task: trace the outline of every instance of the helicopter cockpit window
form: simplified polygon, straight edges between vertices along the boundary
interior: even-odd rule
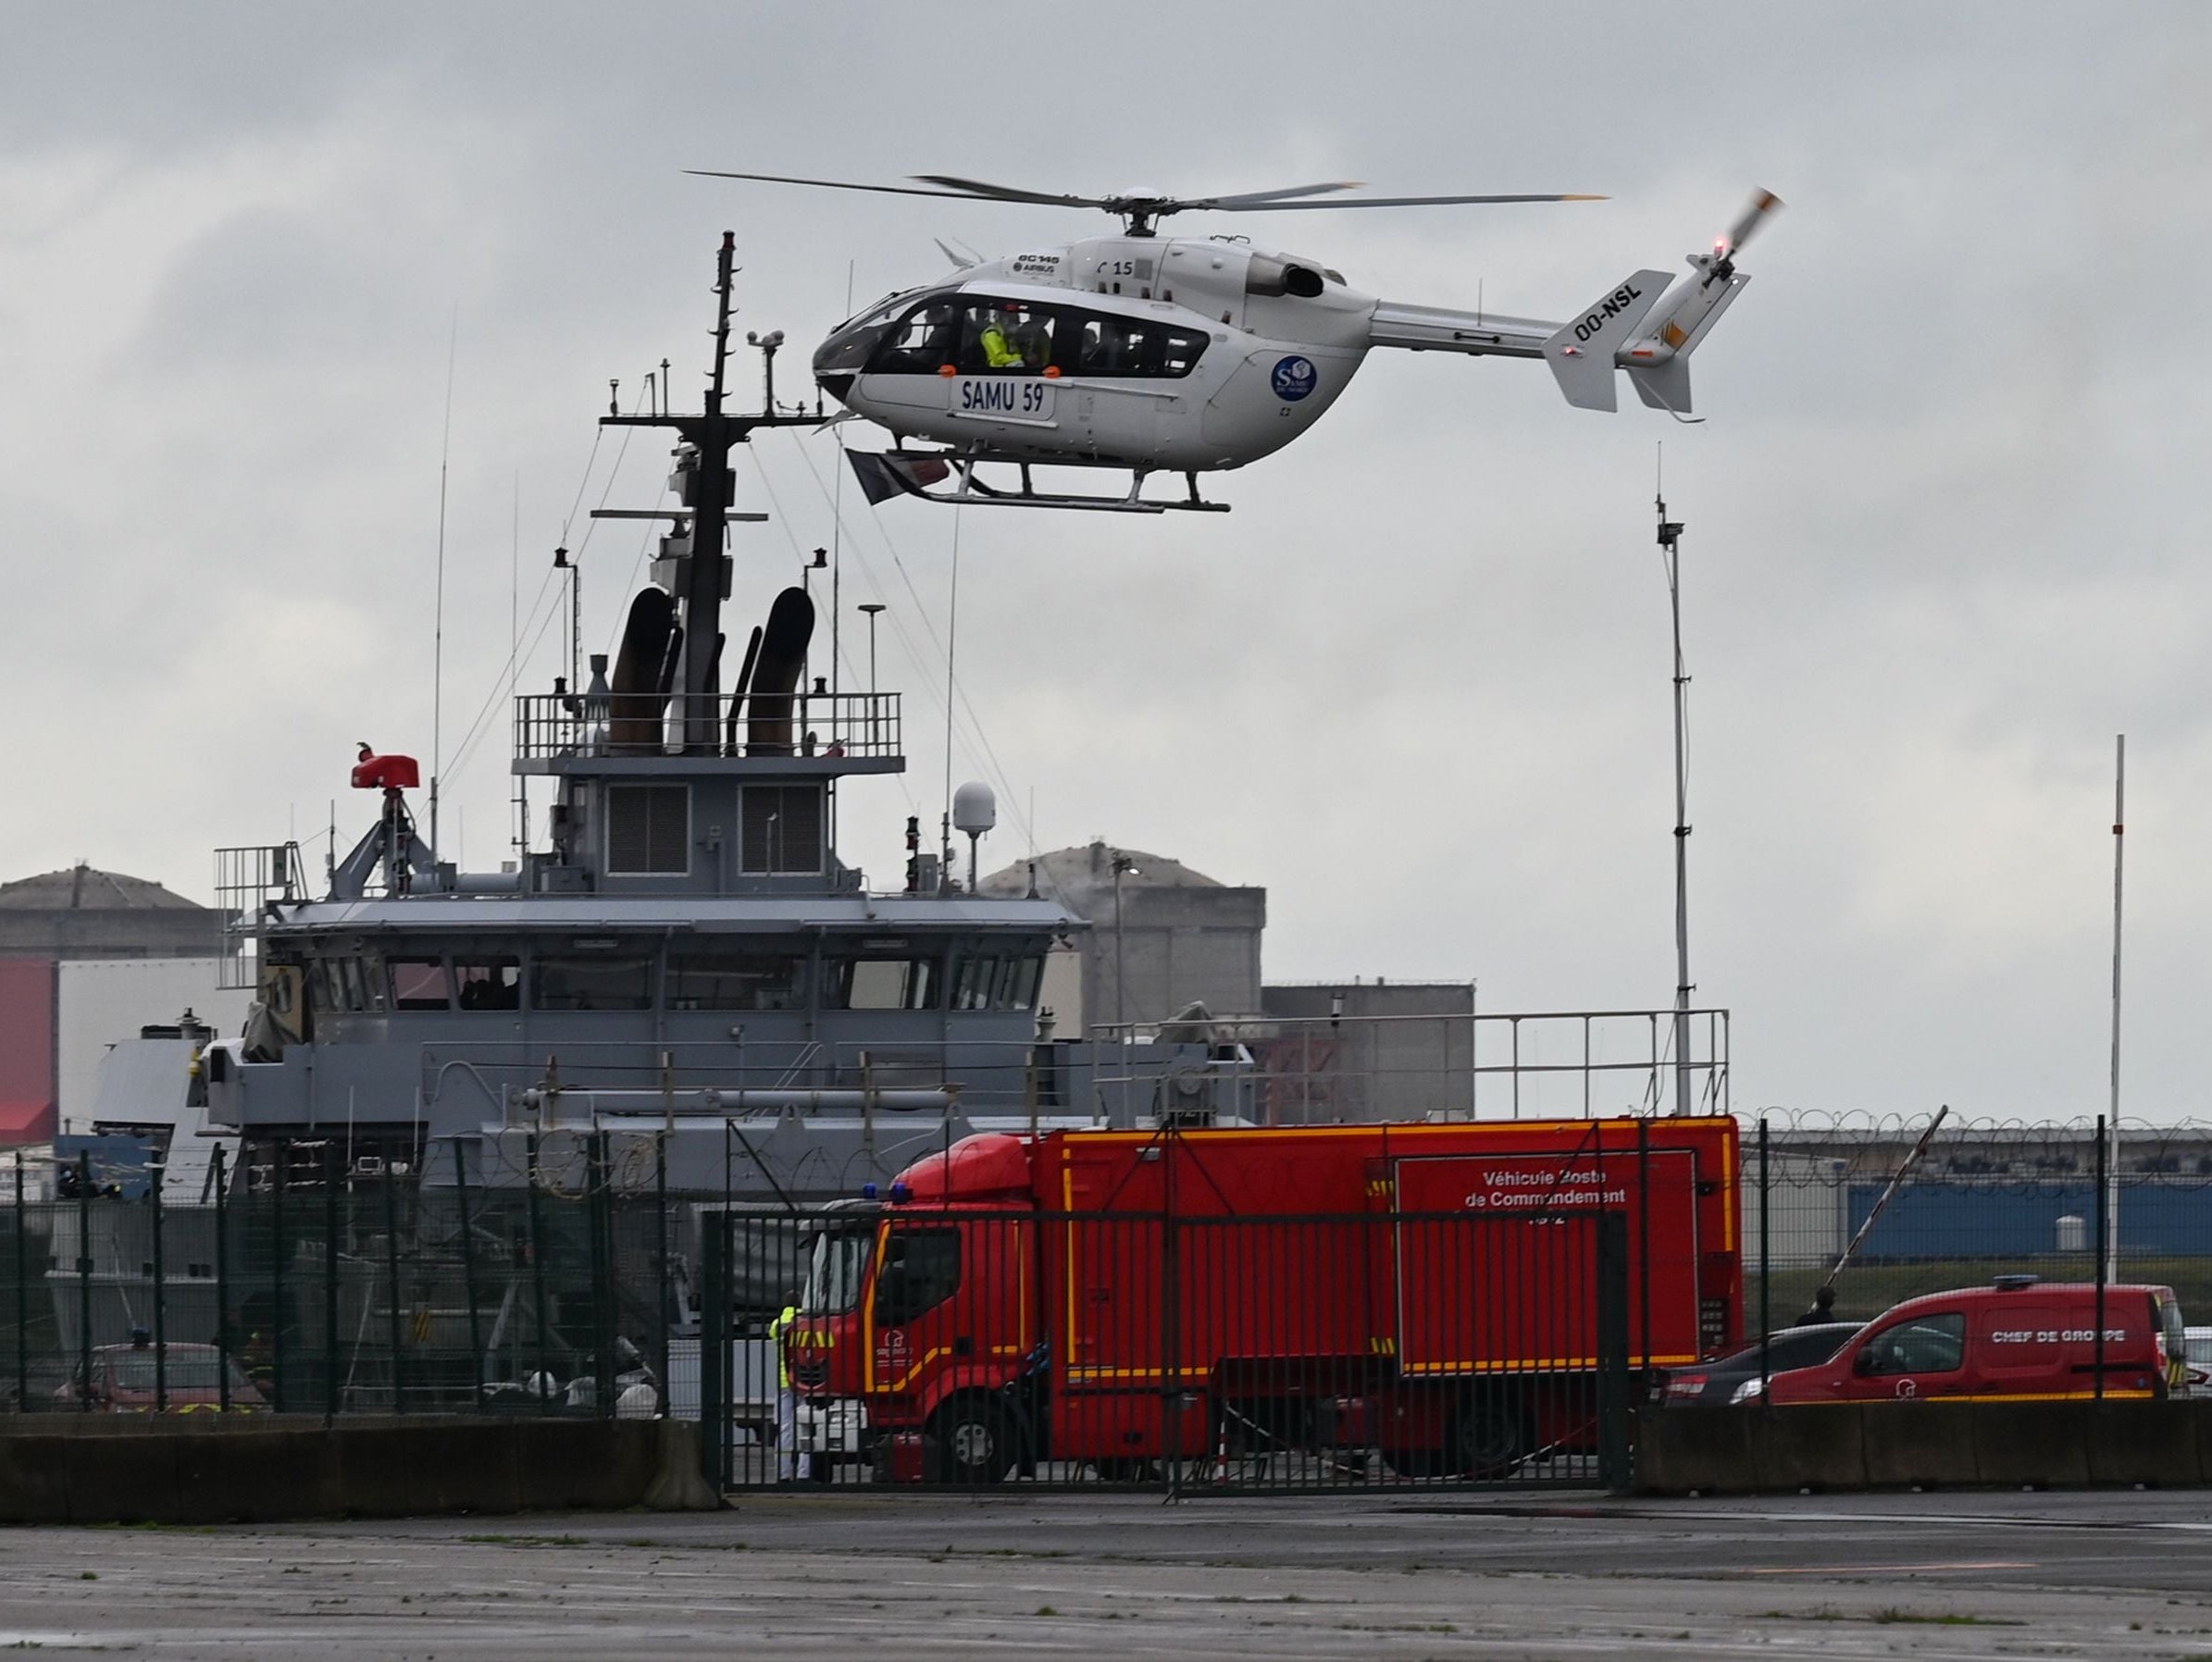
[[[888,331],[870,367],[877,373],[935,373],[953,361],[958,335],[959,308],[950,298],[927,302],[909,313]]]
[[[1199,331],[1174,329],[1152,321],[1115,316],[1093,316],[1083,319],[1076,355],[1076,374],[1101,377],[1181,377],[1190,374],[1207,345],[1207,336]]]
[[[1036,374],[1052,361],[1054,316],[1048,311],[1023,304],[987,300],[972,302],[964,307],[958,367],[963,374]]]

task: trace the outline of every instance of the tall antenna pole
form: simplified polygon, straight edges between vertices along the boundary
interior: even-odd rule
[[[955,686],[955,654],[957,639],[957,605],[961,522],[961,510],[956,504],[953,518],[950,590],[948,610],[946,715],[943,801],[940,855],[940,893],[951,890],[951,853],[950,810],[951,788]]]
[[[1693,1093],[1689,1055],[1691,980],[1689,969],[1686,879],[1686,850],[1691,829],[1686,817],[1686,772],[1685,741],[1687,676],[1682,646],[1679,545],[1683,523],[1668,521],[1663,495],[1655,495],[1658,521],[1657,540],[1663,552],[1671,605],[1673,655],[1673,732],[1675,799],[1675,927],[1678,970],[1672,1039],[1675,1061],[1675,1114],[1686,1117],[1691,1111]]]
[[[2107,1123],[2110,1145],[2106,1167],[2105,1266],[2105,1279],[2108,1284],[2118,1280],[2119,1134],[2119,1129],[2121,1040],[2121,973],[2124,823],[2125,737],[2116,735],[2116,779],[2113,831],[2115,862],[2109,1110]]]
[[[434,601],[433,699],[433,756],[429,800],[429,842],[435,859],[439,846],[439,813],[441,759],[442,640],[442,606],[452,402],[457,348],[457,302],[449,334],[449,361],[442,428]]]

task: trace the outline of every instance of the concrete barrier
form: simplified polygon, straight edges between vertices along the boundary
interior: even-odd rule
[[[249,1522],[341,1515],[384,1517],[548,1509],[697,1509],[720,1504],[698,1475],[697,1427],[685,1422],[414,1417],[324,1422],[310,1416],[55,1416],[0,1420],[0,1522]]]
[[[1753,1487],[1771,1490],[1864,1488],[1868,1482],[1864,1431],[1858,1404],[1832,1404],[1798,1410],[1752,1409]]]
[[[2010,1487],[2082,1487],[2091,1482],[2090,1439],[2093,1433],[2092,1404],[2085,1401],[2002,1401],[1973,1405],[1930,1405],[1970,1419],[1980,1482]]]
[[[2032,1401],[1833,1404],[1715,1409],[1658,1409],[1638,1415],[1635,1489],[1645,1494],[1781,1492],[1938,1485],[2046,1486],[2212,1484],[2212,1396],[2160,1402]]]
[[[1980,1481],[1975,1441],[1981,1408],[1976,1405],[1934,1402],[1883,1402],[1861,1405],[1861,1430],[1868,1485],[1874,1487],[1932,1486],[1970,1486]]]
[[[2193,1402],[2163,1402],[2092,1405],[2088,1446],[2089,1482],[2101,1485],[2191,1486],[2201,1481],[2201,1415]]]
[[[1754,1487],[1751,1434],[1755,1416],[1726,1406],[1642,1408],[1638,1411],[1638,1456],[1635,1469],[1638,1490],[1649,1494],[1716,1493],[1729,1487],[1739,1491]],[[1661,1435],[1644,1429],[1647,1421],[1664,1421]],[[1733,1474],[1736,1481],[1726,1484],[1715,1480],[1718,1473]]]

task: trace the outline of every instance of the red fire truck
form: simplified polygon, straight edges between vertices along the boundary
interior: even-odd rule
[[[1735,1346],[1742,1339],[1737,1133],[1731,1117],[1438,1123],[975,1136],[910,1168],[884,1202],[830,1214],[788,1346],[805,1447],[846,1457],[872,1449],[882,1476],[991,1482],[1043,1461],[1087,1462],[1110,1478],[1235,1452],[1374,1450],[1398,1474],[1496,1476],[1548,1449],[1587,1447],[1596,1436],[1600,1217],[1623,1220],[1625,1350],[1632,1369],[1649,1371]]]

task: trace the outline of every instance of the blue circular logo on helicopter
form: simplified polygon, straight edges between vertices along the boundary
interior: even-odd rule
[[[1275,395],[1286,403],[1296,403],[1309,396],[1316,388],[1318,380],[1315,366],[1307,357],[1293,355],[1280,359],[1271,373],[1271,383]]]

